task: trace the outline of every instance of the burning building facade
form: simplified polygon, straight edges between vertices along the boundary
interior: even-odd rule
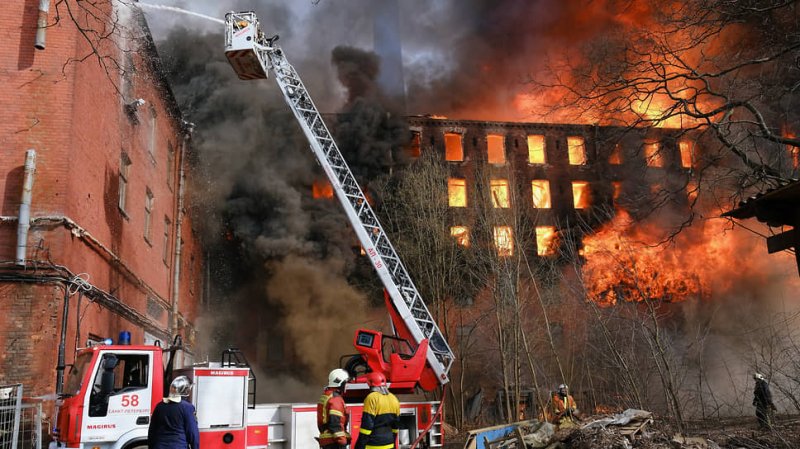
[[[471,288],[445,288],[438,290],[428,275],[442,256],[418,257],[415,247],[402,253],[417,283],[432,288],[428,298],[439,315],[458,354],[455,378],[470,379],[465,383],[451,386],[454,399],[453,412],[457,421],[477,420],[475,401],[480,395],[494,397],[499,415],[516,414],[518,397],[523,415],[539,408],[535,398],[553,384],[574,382],[576,396],[588,402],[586,379],[574,365],[589,360],[585,351],[594,326],[587,300],[600,307],[618,284],[580,279],[588,260],[585,253],[598,247],[594,234],[622,216],[645,220],[660,208],[683,213],[691,209],[697,143],[681,130],[664,128],[633,129],[605,126],[455,120],[412,116],[408,120],[411,135],[409,153],[420,160],[407,170],[420,170],[416,165],[427,156],[436,159],[438,183],[444,185],[439,211],[449,239],[459,248],[438,277],[450,277],[453,284],[472,284]],[[419,241],[434,236],[417,236],[415,246],[425,246]],[[608,290],[592,291],[594,285],[605,285]],[[419,202],[421,217],[429,205]],[[440,243],[439,250],[446,253],[451,250]],[[660,295],[658,301],[678,299]],[[564,369],[562,364],[573,365],[573,369]],[[497,367],[486,373],[485,366]]]
[[[13,1],[4,6],[0,21],[9,33],[0,48],[5,67],[0,78],[0,96],[4,104],[0,136],[4,149],[0,164],[2,216],[0,222],[0,291],[3,298],[0,321],[0,344],[4,349],[0,362],[0,384],[23,382],[26,395],[52,393],[56,372],[59,381],[77,348],[129,336],[131,344],[166,343],[175,335],[183,334],[190,358],[195,346],[195,328],[203,291],[203,256],[187,210],[191,205],[185,194],[191,131],[179,112],[143,18],[124,4],[98,2],[91,5],[62,5],[49,13],[37,10],[33,2]],[[77,8],[69,16],[63,7]]]
[[[470,229],[474,222],[474,206],[485,202],[495,209],[516,209],[532,226],[535,244],[530,249],[533,256],[555,256],[558,243],[557,235],[585,225],[593,227],[607,220],[615,207],[622,204],[633,209],[646,198],[669,194],[670,201],[687,206],[689,201],[687,187],[693,165],[695,142],[677,130],[657,129],[636,130],[586,125],[517,123],[417,118],[409,118],[412,135],[411,155],[432,152],[446,162],[451,176],[447,181],[451,234],[463,244],[470,243]],[[498,251],[511,253],[514,246],[512,234],[498,222],[493,233]]]
[[[450,386],[453,396],[451,415],[458,422],[473,422],[493,410],[502,418],[541,410],[549,388],[567,382],[585,410],[646,404],[652,408],[702,415],[705,395],[719,387],[724,392],[725,363],[742,370],[742,356],[764,364],[757,355],[747,354],[747,342],[733,331],[747,315],[769,327],[773,304],[785,301],[794,283],[779,267],[759,261],[759,239],[719,218],[719,199],[730,187],[724,177],[729,163],[708,148],[707,135],[683,129],[473,121],[411,117],[411,156],[431,156],[443,167],[438,180],[444,185],[442,221],[454,245],[463,247],[466,256],[448,259],[449,268],[440,272],[445,284],[473,283],[471,292],[445,288],[428,296],[439,312],[458,355],[453,378],[463,380]],[[411,254],[411,270],[416,282],[427,283],[426,274],[439,259],[431,257],[417,259]],[[726,393],[721,413],[731,413],[740,399]],[[746,278],[737,275],[734,261],[745,261],[753,268]],[[679,380],[689,372],[705,379],[702,384],[688,386]],[[720,304],[727,304],[725,316],[718,315]],[[723,355],[713,361],[707,358],[712,351]],[[692,406],[678,405],[679,401],[694,401]],[[691,333],[702,328],[707,337]]]

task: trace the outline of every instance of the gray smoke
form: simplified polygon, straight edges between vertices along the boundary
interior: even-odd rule
[[[545,117],[545,111],[531,111],[516,103],[518,94],[529,92],[528,79],[546,64],[549,55],[568,56],[569,51],[604,34],[624,21],[634,23],[645,20],[647,16],[634,1],[624,0],[574,2],[514,0],[438,0],[404,0],[399,2],[399,43],[392,42],[392,36],[384,37],[386,41],[374,42],[375,31],[381,36],[381,10],[370,0],[351,0],[340,2],[331,0],[282,2],[277,0],[225,1],[200,0],[164,2],[219,18],[231,10],[256,10],[267,33],[278,33],[281,37],[280,43],[308,86],[314,86],[313,96],[318,107],[325,112],[337,111],[347,95],[337,81],[336,69],[330,65],[330,55],[336,46],[371,49],[378,45],[380,51],[387,51],[388,64],[394,64],[394,51],[402,43],[402,66],[408,113],[446,115],[454,118],[500,120],[519,120]],[[147,11],[155,35],[162,38],[177,26],[191,26],[195,33],[216,32],[219,27],[211,22],[184,16],[173,16]],[[378,22],[378,31],[372,28]]]

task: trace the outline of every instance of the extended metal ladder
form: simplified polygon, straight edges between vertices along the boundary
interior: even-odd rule
[[[247,79],[266,78],[267,72],[272,71],[287,103],[293,112],[309,142],[312,151],[325,172],[357,235],[360,242],[382,281],[392,301],[417,343],[427,338],[431,344],[427,357],[429,364],[443,385],[449,381],[447,375],[455,357],[371,207],[338,148],[298,74],[287,60],[281,48],[273,43],[275,38],[267,39],[261,31],[254,12],[226,14],[226,54],[240,77]],[[252,66],[240,70],[234,62],[233,54],[246,62],[255,55],[261,66],[254,71]],[[253,40],[244,41],[236,37],[248,34],[243,26],[247,22],[254,25]]]

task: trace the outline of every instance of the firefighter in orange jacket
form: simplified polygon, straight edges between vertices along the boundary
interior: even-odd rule
[[[365,398],[362,415],[360,432],[354,449],[394,449],[396,443],[400,420],[400,406],[397,397],[388,390],[386,380],[383,374],[375,372],[368,374],[367,382],[372,392]]]
[[[317,423],[320,434],[318,441],[321,448],[330,449],[344,449],[350,442],[350,436],[347,431],[348,419],[342,394],[346,383],[349,377],[345,370],[336,368],[329,373],[328,384],[319,400],[317,407]]]
[[[572,395],[569,394],[567,385],[561,384],[553,394],[551,403],[552,409],[551,413],[552,423],[564,427],[573,427],[578,418],[578,411],[576,403]]]

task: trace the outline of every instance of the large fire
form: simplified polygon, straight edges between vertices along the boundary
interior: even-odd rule
[[[727,276],[735,277],[733,270],[735,261],[742,257],[734,237],[723,220],[713,220],[705,223],[701,229],[686,229],[675,237],[673,242],[658,244],[657,239],[664,236],[665,230],[656,225],[643,223],[635,223],[627,213],[619,211],[614,219],[594,234],[584,237],[583,255],[585,259],[583,270],[587,297],[600,305],[609,306],[620,302],[663,301],[674,302],[694,298],[708,298],[712,292],[711,279],[715,279],[714,285],[719,289]]]

